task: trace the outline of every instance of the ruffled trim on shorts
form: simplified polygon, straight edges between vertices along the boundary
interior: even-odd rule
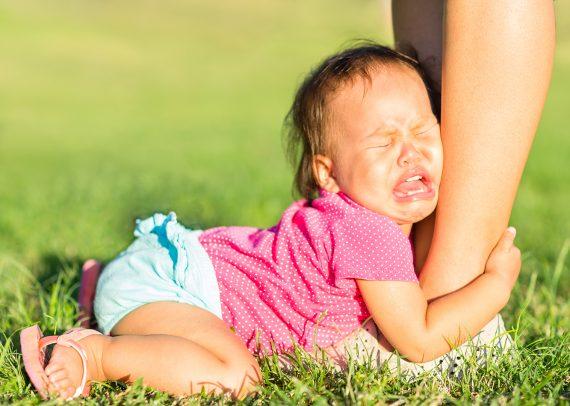
[[[159,244],[168,250],[176,272],[185,272],[188,268],[188,256],[190,255],[184,243],[185,234],[189,231],[177,221],[177,217],[175,212],[170,212],[167,216],[162,213],[156,213],[152,216],[143,220],[137,218],[134,234],[136,238],[152,234],[157,235]]]
[[[174,281],[185,290],[183,296],[190,296],[202,304],[202,307],[222,318],[222,315],[218,284],[213,265],[208,255],[197,238],[203,232],[199,230],[189,230],[179,223],[174,212],[168,214],[156,213],[150,217],[143,220],[137,220],[134,234],[136,238],[155,237],[159,245],[167,250],[173,265],[174,275]],[[197,293],[209,291],[208,295],[199,294]]]

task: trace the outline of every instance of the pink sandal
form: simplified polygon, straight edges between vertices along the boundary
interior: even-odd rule
[[[95,327],[95,323],[93,315],[93,304],[95,296],[97,283],[102,266],[99,262],[93,259],[89,259],[83,264],[78,299],[79,309],[79,322],[81,327],[86,328]]]
[[[70,400],[81,396],[89,396],[90,384],[87,384],[87,359],[85,351],[79,343],[80,340],[91,335],[100,334],[98,331],[79,328],[72,329],[60,336],[49,336],[43,337],[41,330],[36,324],[21,331],[20,336],[21,347],[25,369],[33,385],[43,399],[47,399],[49,394],[47,389],[49,381],[47,374],[45,372],[45,348],[49,345],[56,344],[61,345],[75,349],[79,354],[81,358],[83,366],[83,373],[81,383],[73,395],[65,400]]]

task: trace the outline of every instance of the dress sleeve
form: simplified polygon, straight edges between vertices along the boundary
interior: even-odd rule
[[[391,219],[374,213],[366,213],[362,215],[348,216],[336,223],[331,235],[333,247],[331,264],[335,285],[343,279],[357,279],[391,281],[400,281],[419,282],[414,270],[412,246],[409,239]]]

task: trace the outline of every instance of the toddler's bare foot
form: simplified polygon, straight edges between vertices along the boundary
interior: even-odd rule
[[[49,379],[48,390],[50,394],[54,394],[61,398],[66,399],[73,395],[81,383],[83,375],[83,365],[81,357],[75,349],[61,345],[55,345],[48,366],[44,369]],[[80,339],[79,344],[84,348],[87,359],[87,387],[90,382],[106,380],[105,379],[101,366],[101,358],[104,346],[110,338],[102,335],[93,335]]]

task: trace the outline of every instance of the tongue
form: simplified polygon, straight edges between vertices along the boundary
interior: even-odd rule
[[[423,191],[427,191],[427,187],[425,186],[421,180],[414,180],[416,181],[407,182],[403,182],[398,185],[394,188],[394,191],[397,192],[406,193],[410,191],[416,191],[420,190]]]

